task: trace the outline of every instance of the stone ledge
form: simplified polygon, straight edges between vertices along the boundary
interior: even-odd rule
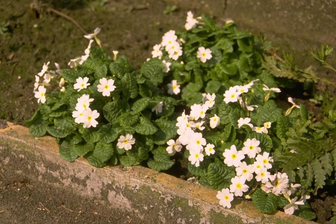
[[[50,137],[35,138],[29,134],[29,130],[25,127],[8,123],[8,127],[0,130],[0,164],[8,172],[16,172],[52,186],[65,188],[71,192],[102,202],[113,208],[128,210],[135,212],[139,220],[157,220],[157,223],[279,223],[312,223],[295,216],[290,216],[278,211],[275,215],[266,215],[257,211],[250,201],[235,200],[231,209],[226,209],[220,206],[216,197],[217,192],[213,190],[179,179],[169,175],[138,166],[125,168],[115,167],[95,168],[88,164],[85,159],[79,159],[72,163],[62,160],[58,154],[58,146],[54,138]]]

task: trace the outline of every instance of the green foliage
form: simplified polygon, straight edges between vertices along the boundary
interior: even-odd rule
[[[193,27],[183,32],[168,31],[163,39],[172,34],[171,45],[163,43],[156,46],[159,55],[147,60],[138,70],[128,63],[127,57],[114,55],[113,61],[104,49],[92,46],[86,60],[82,57],[73,59],[73,68],[54,71],[46,70],[56,82],[53,92],[40,93],[38,110],[27,122],[31,134],[35,136],[52,135],[60,144],[59,153],[62,158],[71,162],[80,157],[86,158],[91,165],[98,167],[121,164],[125,166],[144,165],[158,171],[168,170],[176,163],[171,157],[177,153],[189,160],[188,169],[191,174],[199,178],[199,183],[215,190],[230,189],[231,194],[235,194],[234,187],[248,189],[236,194],[250,196],[253,203],[262,213],[273,214],[279,209],[286,209],[291,206],[296,214],[308,220],[316,218],[305,199],[306,195],[314,193],[326,186],[335,183],[336,159],[336,99],[326,91],[319,95],[314,95],[316,82],[323,81],[327,86],[336,84],[320,78],[309,68],[302,70],[296,67],[292,55],[284,53],[282,58],[277,55],[271,44],[262,36],[258,37],[238,29],[235,23],[228,22],[220,28],[211,17],[204,15],[189,21],[194,21]],[[287,94],[280,91],[297,87],[302,86],[313,102],[319,103],[324,114],[316,117],[305,104],[296,105],[290,97],[286,103]],[[336,72],[326,60],[332,54],[332,48],[324,46],[313,56],[322,65]],[[252,178],[242,177],[245,181],[233,187],[232,180],[245,164],[250,166],[242,171],[245,175],[251,169]],[[89,85],[81,89],[75,88],[81,78],[87,78]],[[111,84],[102,84],[105,80],[113,80],[113,90],[108,90],[108,95],[104,92]],[[259,180],[262,176],[258,166],[268,171],[262,175],[270,175],[267,180]],[[243,156],[239,163],[230,164],[241,152]],[[42,87],[52,85],[38,80],[37,86]],[[229,151],[231,154],[234,147],[238,153],[227,156]],[[255,155],[247,150],[256,150]],[[248,146],[250,141],[257,145]],[[95,35],[94,40],[100,43]],[[91,117],[86,116],[90,111]],[[297,198],[301,199],[295,204]]]

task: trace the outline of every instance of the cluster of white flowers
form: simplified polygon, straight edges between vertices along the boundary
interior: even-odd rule
[[[202,19],[200,17],[196,18],[194,18],[194,16],[192,12],[190,10],[187,14],[187,17],[185,27],[186,30],[189,30],[193,28],[198,24],[200,23],[198,22]]]
[[[253,178],[262,185],[261,189],[267,193],[271,192],[276,195],[284,195],[288,198],[302,185],[298,184],[289,184],[288,174],[279,172],[271,175],[271,171],[273,159],[268,152],[263,152],[261,155],[260,141],[254,138],[245,140],[244,146],[241,150],[237,150],[236,146],[232,145],[229,149],[225,149],[223,155],[225,164],[230,167],[235,166],[236,176],[231,179],[231,185],[227,188],[223,189],[217,193],[217,197],[220,201],[220,205],[230,208],[231,206],[231,202],[234,198],[234,196],[238,197],[242,197],[245,192],[248,192],[249,188],[247,182],[251,181]],[[293,206],[299,204],[291,203],[294,205],[288,205],[285,211],[288,214],[292,214],[297,207]],[[250,158],[245,161],[246,157]]]
[[[75,119],[75,122],[79,124],[83,124],[84,129],[85,128],[96,127],[98,123],[96,120],[99,116],[99,113],[95,110],[92,111],[89,106],[91,102],[95,99],[91,98],[88,94],[83,94],[82,96],[77,99],[77,103],[75,109],[76,110],[72,112],[72,117],[76,118]],[[103,96],[110,96],[110,93],[116,88],[114,85],[114,80],[112,79],[107,80],[106,78],[101,78],[98,85],[97,86],[97,91],[102,93]],[[75,90],[80,91],[87,88],[90,85],[88,77],[80,77],[76,79],[76,83],[73,86]]]
[[[44,64],[41,71],[36,75],[35,76],[34,90],[33,90],[35,98],[37,98],[38,102],[44,104],[46,101],[46,90],[45,86],[49,85],[49,84],[54,77],[58,74],[60,69],[58,64],[56,62],[55,65],[57,69],[56,71],[49,70],[49,66],[50,62],[46,62],[48,63],[44,63]],[[61,85],[60,83],[60,87],[62,87]]]
[[[179,136],[177,140],[175,141],[172,139],[167,142],[168,146],[166,150],[170,154],[181,151],[183,145],[188,150],[190,155],[188,159],[192,164],[198,167],[203,160],[205,155],[209,156],[215,153],[215,145],[206,142],[206,140],[199,131],[205,130],[205,125],[207,121],[206,114],[207,110],[211,108],[214,104],[216,94],[203,94],[203,104],[195,104],[191,106],[190,115],[186,115],[183,111],[182,115],[177,118],[177,123],[176,125],[178,128],[177,132]],[[210,119],[210,128],[216,128],[220,123],[220,118],[215,114]]]

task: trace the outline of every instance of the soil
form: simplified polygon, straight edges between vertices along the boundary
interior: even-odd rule
[[[174,9],[174,5],[164,0],[143,0],[139,1],[125,0],[71,0],[44,0],[39,3],[29,0],[18,0],[14,1],[1,1],[0,9],[0,118],[5,120],[24,125],[25,121],[31,117],[37,108],[37,103],[33,93],[34,76],[42,69],[43,64],[50,61],[50,68],[54,70],[53,63],[58,62],[61,68],[67,68],[70,59],[82,55],[88,43],[87,39],[83,38],[84,32],[75,24],[64,16],[64,14],[78,22],[90,34],[97,27],[101,28],[99,35],[103,47],[109,52],[117,49],[121,55],[126,55],[134,65],[138,66],[149,57],[153,46],[161,41],[162,35],[170,29],[182,30],[185,22],[187,11],[191,10],[197,15],[201,14],[208,5],[207,2],[216,2],[216,0],[201,1],[197,4],[192,4],[188,8],[178,7]],[[19,176],[6,176],[0,166],[0,219],[8,223],[135,223],[131,210],[128,214],[118,211],[112,211],[99,204],[69,193],[62,189],[56,189],[36,183]],[[327,196],[314,199],[312,206],[317,213],[319,223],[326,223],[332,214],[331,207],[336,201],[336,196],[327,194]],[[186,173],[180,178],[186,178]],[[184,168],[176,166],[176,169]],[[169,173],[174,174],[175,170]]]

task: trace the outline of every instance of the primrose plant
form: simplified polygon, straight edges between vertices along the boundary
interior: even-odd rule
[[[117,57],[118,52],[114,50],[112,59],[102,48],[93,47],[95,41],[99,45],[101,45],[97,35],[101,29],[97,28],[94,33],[85,36],[89,41],[88,47],[84,50],[85,55],[69,60],[70,69],[60,69],[56,63],[57,71],[49,70],[49,62],[43,65],[42,71],[36,75],[36,81],[34,87],[35,96],[39,104],[39,108],[31,119],[27,123],[30,127],[31,134],[37,136],[48,134],[55,137],[60,145],[59,153],[65,160],[74,161],[78,156],[83,156],[94,166],[101,167],[107,164],[114,165],[121,163],[126,166],[142,164],[156,170],[168,170],[174,163],[165,149],[166,142],[175,136],[176,130],[174,119],[172,119],[178,101],[165,92],[172,91],[176,94],[177,90],[173,85],[169,90],[160,88],[167,71],[162,66],[162,62],[155,58],[144,63],[139,74],[128,62],[125,56]]]
[[[231,209],[234,198],[241,197],[252,200],[257,209],[265,213],[272,214],[279,210],[311,220],[316,218],[309,205],[309,196],[326,186],[335,184],[336,157],[335,141],[336,131],[336,100],[325,91],[323,97],[314,95],[312,101],[322,105],[322,118],[317,119],[303,104],[298,105],[293,98],[283,93],[284,89],[302,87],[308,93],[317,92],[312,87],[318,81],[324,81],[328,87],[332,83],[317,77],[311,69],[301,70],[294,66],[291,55],[284,54],[284,59],[275,54],[273,47],[264,37],[258,37],[238,29],[233,20],[228,20],[220,27],[208,16],[194,17],[193,12],[188,12],[184,31],[170,30],[163,35],[161,43],[154,45],[150,58],[137,70],[129,64],[126,56],[118,56],[118,51],[113,51],[113,57],[104,51],[98,38],[99,28],[84,37],[90,41],[82,56],[69,60],[70,69],[60,69],[57,63],[55,71],[49,69],[49,62],[43,65],[42,71],[36,75],[34,93],[40,107],[27,123],[33,136],[42,136],[48,134],[55,137],[60,145],[59,152],[62,158],[72,161],[81,156],[85,157],[90,164],[99,167],[106,165],[143,165],[159,171],[171,168],[174,164],[174,154],[181,154],[188,163],[188,170],[203,185],[216,190],[220,205]],[[325,45],[315,57],[321,64],[330,66],[325,60],[332,50]]]
[[[309,114],[305,105],[297,105],[291,97],[286,96],[287,100],[282,102],[282,107],[278,106],[282,88],[290,89],[300,85],[308,87],[320,80],[310,69],[300,70],[293,66],[292,57],[284,53],[285,60],[275,54],[272,45],[262,37],[257,37],[238,29],[233,20],[227,20],[221,28],[212,19],[204,15],[196,18],[188,11],[184,32],[171,30],[163,35],[162,42],[153,46],[152,57],[160,59],[163,67],[169,74],[165,79],[171,94],[174,94],[182,100],[186,106],[176,121],[177,137],[168,141],[166,151],[171,155],[182,153],[189,162],[188,169],[190,173],[199,178],[199,184],[218,190],[217,198],[224,207],[230,207],[234,197],[243,197],[250,199],[260,211],[271,214],[280,209],[289,214],[295,214],[310,220],[315,218],[315,214],[311,211],[307,201],[312,193],[316,194],[317,190],[328,184],[325,180],[333,178],[336,167],[336,155],[334,139],[328,134],[335,132],[334,102],[327,108],[325,122],[316,121],[313,114]],[[330,49],[324,48],[326,52],[330,55]],[[329,85],[329,81],[323,80]],[[305,91],[310,92],[309,87]]]

